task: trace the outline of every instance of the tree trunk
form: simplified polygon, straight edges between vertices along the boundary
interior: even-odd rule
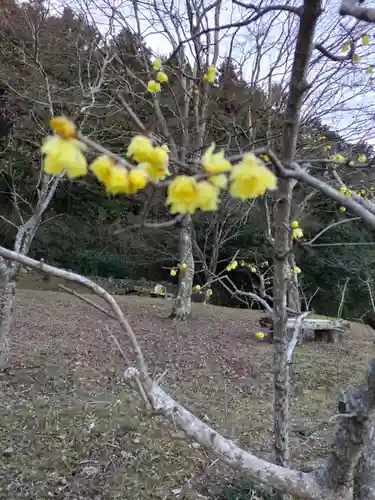
[[[287,302],[289,308],[300,313],[301,309],[301,303],[299,290],[298,285],[298,280],[296,274],[294,270],[296,266],[295,258],[293,253],[291,253],[288,258],[288,261],[291,272],[290,273],[290,277],[288,281]]]
[[[356,469],[354,481],[354,500],[375,500],[375,421],[370,427],[368,441],[358,462]]]
[[[192,245],[191,224],[191,216],[186,216],[183,227],[180,229],[179,240],[179,245],[180,265],[184,263],[188,266],[184,269],[180,268],[178,288],[177,296],[174,302],[172,310],[171,317],[175,317],[182,320],[186,319],[191,314],[191,298],[194,273],[194,262]]]
[[[4,369],[8,365],[9,349],[9,341],[13,320],[15,301],[15,281],[7,280],[1,288],[0,293],[0,369]]]
[[[289,363],[287,357],[288,340],[287,321],[288,257],[292,251],[289,233],[289,229],[292,193],[293,184],[287,179],[279,179],[274,208],[274,324],[274,424],[275,442],[274,447],[276,464],[287,467],[289,462]],[[307,88],[306,80],[309,62],[313,48],[313,41],[316,24],[321,11],[321,0],[305,0],[301,15],[293,63],[290,87],[284,118],[281,161],[285,167],[290,168],[295,154],[300,121],[300,114],[304,93]],[[284,493],[277,493],[275,497],[279,500],[289,498]]]

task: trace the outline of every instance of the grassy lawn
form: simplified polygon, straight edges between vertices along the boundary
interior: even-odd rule
[[[182,439],[181,433],[162,417],[145,411],[137,394],[132,393],[121,380],[125,365],[106,329],[106,324],[126,347],[126,342],[116,324],[101,313],[67,294],[44,290],[21,289],[18,294],[17,313],[10,370],[0,374],[0,499],[29,500],[59,499],[82,500],[203,498],[190,494],[197,489],[208,498],[220,498],[221,485],[235,477],[233,473],[195,443]],[[255,453],[267,458],[272,457],[272,345],[255,339],[254,333],[259,330],[257,312],[194,304],[193,319],[178,325],[168,318],[171,301],[133,297],[118,297],[120,302],[144,349],[151,371],[160,374],[167,370],[163,384],[173,395],[216,428]],[[354,325],[341,344],[308,343],[296,350],[292,372],[292,428],[310,429],[333,414],[339,389],[354,386],[362,377],[368,360],[374,353],[373,339],[364,327]],[[306,439],[293,432],[291,436],[292,458],[294,464],[305,469],[326,453],[334,427],[328,423]]]

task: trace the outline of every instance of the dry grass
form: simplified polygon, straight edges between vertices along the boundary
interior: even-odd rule
[[[66,294],[47,291],[19,290],[11,370],[0,375],[0,498],[17,500],[66,499],[74,500],[139,499],[173,499],[184,485],[191,484],[195,490],[208,485],[205,495],[218,499],[219,482],[230,479],[232,473],[216,461],[215,457],[190,442],[183,441],[174,427],[159,416],[146,414],[137,395],[130,392],[122,381],[123,361],[108,335],[105,325],[121,338],[116,324],[89,306]],[[194,319],[184,324],[176,324],[167,318],[171,302],[162,300],[120,297],[119,301],[139,337],[152,370],[159,374],[168,369],[164,384],[178,399],[224,433],[263,457],[271,458],[272,433],[272,345],[256,340],[258,313],[194,304]],[[334,413],[338,389],[354,386],[363,375],[367,360],[375,350],[371,336],[359,326],[354,326],[343,343],[338,345],[312,343],[297,348],[293,368],[292,425],[299,428],[310,428]],[[291,434],[293,464],[306,468],[325,453],[334,428],[327,425],[307,439],[302,439],[295,433]]]

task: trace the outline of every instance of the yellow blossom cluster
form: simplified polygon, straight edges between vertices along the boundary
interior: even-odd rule
[[[212,84],[215,80],[216,72],[217,71],[215,67],[216,66],[210,66],[208,67],[207,72],[204,76],[203,79],[205,81]]]
[[[347,51],[348,53],[352,44],[352,41],[350,40],[348,41],[346,41],[342,49],[342,51],[346,53]]]
[[[260,340],[264,339],[265,335],[263,332],[256,332],[255,335],[256,338]]]
[[[229,177],[230,185],[229,190],[232,196],[243,200],[257,197],[265,194],[268,189],[276,189],[276,177],[265,165],[261,160],[251,153],[246,153],[241,162],[233,166],[224,157],[224,151],[214,152],[216,144],[212,144],[202,156],[202,166],[205,173],[210,174],[208,180],[201,180],[188,176],[177,176],[169,186],[166,204],[171,206],[171,213],[194,213],[198,208],[202,211],[214,211],[218,209],[220,190],[227,186],[227,174]]]
[[[212,296],[213,292],[211,288],[209,288],[205,289],[205,284],[204,287],[201,287],[198,283],[198,285],[193,286],[192,290],[196,293],[201,294],[205,293],[208,297]]]
[[[177,275],[179,270],[183,272],[184,271],[188,268],[188,265],[184,262],[180,264],[179,264],[176,266],[172,268],[171,267],[170,274],[171,276],[175,276]]]
[[[301,273],[302,271],[300,267],[296,266],[293,268],[289,266],[288,267],[287,271],[289,275],[295,274],[297,275]]]
[[[339,188],[340,193],[344,194],[347,197],[351,197],[352,195],[352,191],[344,185]]]
[[[238,267],[238,262],[237,260],[233,260],[230,264],[226,266],[226,271],[229,271],[227,272],[234,270]]]
[[[291,232],[293,240],[294,239],[299,239],[303,237],[303,230],[299,227],[299,223],[296,219],[291,222],[291,226],[292,230]]]
[[[229,191],[233,197],[244,200],[264,195],[268,189],[276,189],[276,177],[261,160],[251,153],[246,153],[240,162],[232,166],[229,160],[225,159],[223,151],[215,152],[215,144],[212,144],[203,155],[201,162],[204,174],[195,176],[179,175],[169,182],[166,203],[170,208],[171,213],[187,214],[198,211],[216,211],[220,202],[220,190],[225,189],[229,180]],[[108,194],[133,194],[146,187],[150,181],[156,182],[168,176],[169,150],[167,145],[154,145],[150,139],[143,135],[135,135],[127,148],[127,156],[138,164],[133,167],[112,153],[102,154],[91,163],[90,169],[99,181],[103,183]],[[47,138],[42,147],[42,151],[45,155],[44,166],[46,172],[52,175],[57,175],[66,171],[69,178],[73,178],[86,175],[88,171],[87,161],[83,153],[86,148],[83,137],[78,135],[75,125],[65,117],[51,119],[51,126],[57,135]]]
[[[156,73],[156,79],[152,79],[148,82],[147,89],[150,93],[154,93],[162,91],[161,90],[161,83],[167,83],[169,79],[167,74],[163,71],[162,70],[162,63],[160,58],[156,58],[153,63],[152,65],[153,69]]]
[[[237,260],[233,260],[231,263],[226,266],[226,270],[229,272],[236,269],[239,265],[244,268],[248,268],[252,273],[257,273],[258,271],[257,267],[254,265],[243,260],[241,260],[239,264]],[[268,265],[268,261],[267,264],[265,265]],[[264,265],[264,264],[265,263],[261,264]]]
[[[158,146],[154,146],[148,137],[141,135],[136,135],[131,141],[128,147],[127,152],[128,157],[134,159],[138,164],[138,168],[145,170],[150,178],[155,181],[162,180],[169,174],[168,168],[169,158],[169,149],[167,145]]]

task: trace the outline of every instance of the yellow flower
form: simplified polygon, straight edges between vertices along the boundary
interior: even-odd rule
[[[362,154],[360,156],[359,154],[358,160],[360,163],[364,163],[368,160],[367,159],[366,155]]]
[[[361,195],[365,195],[366,194],[366,190],[365,189],[361,189],[360,192]]]
[[[371,66],[369,66],[366,71],[367,74],[372,74],[373,72],[373,67]]]
[[[167,205],[171,205],[170,213],[179,213],[183,214],[188,213],[194,213],[197,209],[198,196],[197,181],[191,177],[183,175],[175,177],[168,188],[168,194],[166,202]]]
[[[227,265],[229,266],[226,266],[226,271],[228,271],[228,272],[232,270],[231,265]]]
[[[168,76],[165,72],[161,71],[157,73],[157,80],[161,83],[167,83],[168,81]]]
[[[115,165],[115,166],[111,168],[108,178],[103,181],[106,188],[106,192],[109,194],[114,194],[114,195],[122,193],[129,193],[129,178],[128,173],[126,169],[120,166]]]
[[[370,186],[369,190],[370,188],[370,191],[374,191],[375,189],[375,187],[374,186]]]
[[[252,266],[251,265],[250,270],[252,273],[256,273],[257,272],[257,268],[254,266]]]
[[[182,270],[186,270],[188,266],[187,265],[186,263],[182,263],[180,267],[181,267]]]
[[[303,237],[303,233],[302,229],[298,227],[292,230],[292,238],[295,239],[299,239]]]
[[[346,189],[345,193],[344,193],[346,197],[351,197],[352,193],[350,189]]]
[[[299,268],[297,265],[294,269],[295,274],[300,274],[302,272],[300,268]]]
[[[368,83],[371,87],[373,84],[373,79],[370,79]]]
[[[61,116],[50,119],[50,125],[56,134],[65,139],[74,138],[77,132],[75,124],[65,116]]]
[[[170,275],[173,277],[177,275],[177,270],[173,268],[173,269],[170,270]]]
[[[346,211],[346,207],[342,206],[340,206],[339,209],[340,212],[345,212]]]
[[[263,339],[265,336],[266,335],[262,332],[256,332],[255,335],[256,338],[259,339]]]
[[[168,151],[165,147],[166,146],[158,146],[154,148],[153,148],[148,157],[147,162],[157,169],[161,169],[167,166],[169,160]]]
[[[270,159],[268,155],[266,154],[260,154],[260,158],[266,162],[270,161]]]
[[[339,153],[340,154],[337,154],[334,158],[334,160],[339,161],[344,161],[345,159],[343,155]]]
[[[115,165],[114,161],[109,157],[105,155],[101,155],[92,162],[90,166],[90,169],[94,174],[99,181],[105,184],[108,179],[110,175],[110,171]]]
[[[143,169],[139,168],[137,169],[132,169],[129,173],[128,177],[129,183],[129,194],[133,194],[142,189],[147,185],[148,179],[148,175]]]
[[[235,259],[231,264],[232,269],[236,269],[238,267],[238,263]]]
[[[299,226],[299,222],[297,220],[293,220],[291,223],[291,227],[294,228],[298,228]]]
[[[367,46],[368,45],[370,40],[370,36],[368,34],[364,34],[362,37],[362,44],[363,46]]]
[[[159,71],[161,67],[162,63],[160,58],[156,58],[153,63],[152,66],[155,71]]]
[[[207,296],[212,296],[213,292],[212,289],[207,289],[206,292]]]
[[[201,286],[200,285],[196,285],[194,288],[195,291],[199,292],[201,290]]]
[[[350,48],[351,44],[352,46],[352,41],[349,41],[345,42],[345,43],[342,49],[343,52],[348,52]]]
[[[148,82],[147,89],[150,93],[159,92],[161,91],[161,87],[160,83],[155,81],[156,80],[151,80]]]
[[[58,136],[51,136],[46,139],[41,149],[45,155],[44,164],[44,171],[51,175],[59,175],[66,169],[69,178],[73,179],[87,174],[87,161],[82,153],[82,149],[86,149],[84,145],[75,139],[64,139]]]
[[[360,61],[360,56],[356,55],[353,55],[352,61],[354,62],[352,63],[356,63]]]
[[[327,139],[327,137],[325,136],[320,136],[319,135],[318,140],[323,141]]]
[[[207,181],[202,181],[197,184],[197,207],[202,211],[216,211],[218,207],[219,201],[219,189]]]
[[[134,158],[138,163],[147,162],[151,152],[153,151],[153,146],[151,141],[148,137],[141,135],[136,135],[131,141],[128,147],[127,151],[127,155]]]
[[[228,183],[228,179],[226,175],[224,174],[221,174],[217,175],[209,177],[209,181],[215,186],[220,189],[224,189],[226,188]]]
[[[323,148],[327,151],[331,151],[332,150],[332,146],[330,145],[328,145]]]
[[[231,169],[231,163],[224,158],[224,151],[220,151],[216,153],[213,153],[215,148],[215,143],[212,143],[208,149],[207,149],[202,158],[202,166],[205,172],[210,173],[221,173],[227,171]]]
[[[169,174],[168,167],[168,163],[169,159],[167,146],[166,145],[162,146],[158,146],[150,150],[148,154],[147,159],[145,159],[145,163],[141,164],[140,167],[145,168],[148,174],[152,179],[156,180],[160,180],[165,178]]]
[[[139,167],[145,169],[148,175],[151,179],[155,181],[159,180],[163,180],[168,174],[169,176],[169,172],[167,167],[155,167],[149,163],[147,162],[145,163],[139,164]]]
[[[339,189],[340,192],[344,194],[346,193],[347,189],[345,186],[341,186]]]
[[[241,199],[255,198],[255,197],[266,194],[267,189],[276,189],[276,177],[256,156],[251,153],[244,154],[243,161],[233,167],[230,176],[231,183],[230,190],[231,196]]]
[[[204,81],[206,81],[210,83],[214,83],[215,79],[216,72],[216,68],[214,66],[210,66],[207,71],[207,74],[204,75]]]

